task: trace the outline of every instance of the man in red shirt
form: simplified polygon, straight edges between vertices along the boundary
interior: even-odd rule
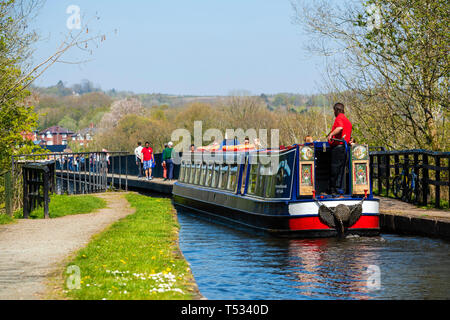
[[[146,179],[148,180],[152,180],[152,168],[154,163],[154,159],[153,150],[149,145],[149,141],[145,143],[145,148],[142,148],[142,161],[144,170],[146,175]]]
[[[344,143],[339,141],[331,140],[334,139],[338,139],[345,140],[348,144],[350,141],[352,130],[352,124],[345,115],[344,105],[341,103],[336,103],[333,108],[334,112],[336,118],[331,131],[327,137],[329,143],[331,148],[331,166],[329,184],[329,194],[336,195],[339,193],[343,194],[343,179],[345,171],[346,157],[346,152]]]

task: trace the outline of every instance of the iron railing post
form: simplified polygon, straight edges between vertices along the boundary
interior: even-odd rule
[[[12,203],[12,189],[11,187],[12,183],[11,172],[7,172],[4,177],[5,181],[5,204],[6,214],[11,217],[13,216]]]
[[[125,181],[126,185],[125,190],[128,191],[128,156],[127,154],[125,155],[126,159],[125,157],[126,161],[126,181],[125,179],[126,183]]]

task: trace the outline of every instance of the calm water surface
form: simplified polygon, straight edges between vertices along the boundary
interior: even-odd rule
[[[339,239],[332,238],[328,239],[288,240],[255,235],[199,219],[187,212],[178,210],[178,217],[181,228],[180,233],[180,247],[189,263],[201,293],[208,299],[276,299],[450,299],[450,242],[422,237],[402,236],[384,234],[379,237],[366,237]],[[379,278],[374,272],[380,269]]]

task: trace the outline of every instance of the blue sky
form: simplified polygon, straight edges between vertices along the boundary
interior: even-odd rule
[[[129,0],[125,1],[89,0],[47,0],[33,24],[43,38],[36,46],[34,61],[38,62],[54,52],[68,30],[65,24],[70,15],[65,12],[69,5],[80,6],[83,22],[98,14],[101,19],[90,24],[90,33],[108,33],[107,39],[89,56],[77,49],[72,50],[63,59],[73,61],[89,59],[94,60],[79,65],[67,64],[55,64],[37,81],[36,85],[49,86],[62,80],[69,85],[88,79],[106,89],[128,90],[140,93],[156,93],[206,95],[226,95],[235,90],[247,90],[253,94],[287,92],[310,94],[320,91],[321,75],[324,69],[323,58],[312,57],[303,49],[307,38],[303,35],[299,26],[292,23],[293,11],[289,0]]]

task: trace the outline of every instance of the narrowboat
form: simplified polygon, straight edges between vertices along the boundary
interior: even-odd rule
[[[173,186],[173,196],[174,204],[188,209],[191,213],[223,223],[229,224],[280,237],[309,238],[343,236],[351,234],[363,236],[379,236],[379,200],[373,197],[370,180],[369,149],[367,145],[345,145],[347,158],[343,180],[343,188],[339,197],[327,194],[330,169],[330,145],[326,142],[315,142],[302,145],[294,145],[281,149],[270,149],[254,150],[235,148],[225,148],[212,151],[205,149],[182,156],[179,179]]]

